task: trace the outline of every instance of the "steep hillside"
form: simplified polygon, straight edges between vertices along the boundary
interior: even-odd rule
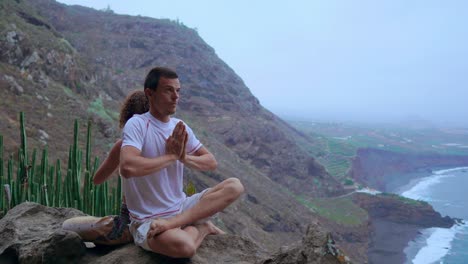
[[[5,152],[13,154],[19,143],[18,112],[25,111],[29,145],[40,149],[47,147],[53,159],[66,157],[71,142],[73,119],[80,119],[84,131],[86,121],[90,120],[94,127],[93,143],[95,155],[102,157],[118,136],[117,117],[119,103],[130,90],[141,89],[144,76],[153,66],[167,66],[175,68],[181,76],[182,98],[177,115],[189,123],[209,149],[218,157],[219,169],[213,173],[186,172],[195,183],[198,189],[211,185],[222,179],[233,176],[241,178],[248,192],[241,201],[221,214],[219,222],[226,230],[249,236],[266,247],[277,247],[301,238],[306,227],[315,217],[311,210],[296,201],[296,196],[321,197],[343,193],[342,185],[331,177],[315,159],[297,146],[295,139],[302,135],[261,106],[242,81],[198,35],[196,31],[176,22],[142,17],[123,16],[82,7],[62,5],[51,0],[35,0],[23,1],[5,0],[0,3],[0,87],[3,92],[0,104],[0,132],[4,137]]]

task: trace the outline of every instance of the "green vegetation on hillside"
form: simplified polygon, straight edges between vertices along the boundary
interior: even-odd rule
[[[317,198],[312,199],[308,198],[298,197],[297,200],[321,216],[329,220],[341,225],[350,226],[357,226],[363,224],[368,219],[368,215],[366,211],[353,203],[349,197],[331,198],[325,198],[321,199]]]
[[[397,200],[402,202],[406,204],[418,206],[424,206],[428,205],[428,202],[420,200],[416,200],[404,197],[396,194],[390,193],[382,193],[378,195],[380,195],[385,197],[389,197]]]
[[[302,196],[296,195],[286,188],[284,188],[281,190],[288,195],[294,198],[294,199],[308,208],[313,212],[328,220],[341,225],[346,226],[358,226],[364,223],[368,220],[368,213],[363,209],[357,205],[351,200],[350,196],[346,196],[331,198],[313,198]]]
[[[75,96],[72,90],[69,88],[65,86],[63,86],[63,91],[64,89],[65,94],[71,98],[73,98]]]
[[[118,120],[118,113],[109,110],[104,107],[103,103],[102,98],[98,98],[91,102],[88,109],[88,112],[97,114],[101,118],[110,122],[114,122],[114,121]]]

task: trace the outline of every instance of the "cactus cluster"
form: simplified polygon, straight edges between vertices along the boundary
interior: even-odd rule
[[[8,158],[4,157],[3,135],[0,135],[0,185],[2,189],[0,193],[0,212],[6,213],[11,208],[23,202],[28,201],[54,207],[71,207],[76,208],[90,215],[99,216],[118,214],[121,202],[121,182],[119,177],[117,187],[110,188],[108,182],[98,185],[93,185],[92,178],[99,165],[99,158],[95,158],[92,164],[91,159],[91,133],[92,123],[88,122],[86,142],[85,159],[83,163],[83,150],[79,148],[78,135],[79,122],[75,119],[73,142],[70,146],[66,172],[62,173],[62,163],[58,158],[55,163],[49,163],[47,146],[42,150],[41,159],[37,161],[37,149],[33,150],[30,158],[28,152],[24,113],[20,112],[20,124],[21,144],[17,156],[10,155]]]

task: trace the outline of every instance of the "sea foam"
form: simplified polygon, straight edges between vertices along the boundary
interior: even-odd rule
[[[416,200],[419,200],[430,201],[431,198],[428,197],[427,192],[430,187],[439,183],[440,183],[443,178],[451,177],[454,175],[440,174],[434,174],[434,175],[420,179],[416,185],[415,185],[410,189],[402,193],[401,196],[402,196]]]
[[[426,241],[426,246],[420,249],[412,261],[413,264],[421,264],[434,263],[441,260],[449,251],[451,247],[451,244],[457,233],[464,232],[468,229],[468,225],[465,220],[465,224],[459,224],[455,225],[451,228],[433,228],[427,229],[432,231],[431,235]]]
[[[466,234],[468,231],[468,221],[463,222],[455,225],[451,228],[432,228],[424,230],[423,232],[429,235],[424,245],[417,253],[411,261],[411,263],[417,264],[438,263],[443,263],[443,258],[449,253],[452,246],[452,243],[457,234]],[[434,171],[432,175],[421,179],[410,189],[400,194],[403,195],[402,196],[417,200],[422,200],[430,202],[434,200],[430,196],[430,188],[440,183],[443,179],[455,176],[452,172],[468,169],[468,167],[460,167],[456,168]]]
[[[447,169],[435,171],[433,172],[434,174],[439,175],[449,173],[454,171],[463,170],[468,170],[468,167],[459,167],[455,168]]]

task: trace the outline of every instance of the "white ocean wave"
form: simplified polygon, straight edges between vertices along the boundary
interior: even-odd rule
[[[452,254],[452,244],[457,245],[459,239],[468,233],[468,221],[464,221],[455,225],[451,228],[434,228],[426,229],[424,233],[428,235],[428,236],[421,237],[424,241],[419,248],[420,249],[406,256],[412,258],[409,262],[417,264],[422,263],[426,264],[431,263],[444,263],[445,257]],[[433,192],[439,183],[448,178],[458,177],[460,174],[454,172],[468,169],[468,167],[460,167],[456,168],[435,171],[432,175],[418,180],[410,189],[402,193],[402,196],[418,200],[423,200],[429,202],[434,205],[434,203],[444,205],[444,207],[461,207],[466,206],[466,203],[455,200],[442,200],[433,197]],[[408,246],[415,245],[421,242],[411,241]],[[459,254],[459,249],[457,249],[457,254]],[[461,242],[465,241],[463,237]]]
[[[426,241],[426,246],[420,249],[416,255],[410,263],[416,264],[441,263],[441,259],[448,253],[451,248],[452,241],[457,233],[465,233],[468,229],[468,225],[465,220],[465,223],[455,225],[451,228],[431,228],[433,231],[429,238]]]
[[[458,208],[463,208],[461,209],[465,208],[465,206],[458,204],[456,204],[448,202],[449,203],[445,203],[444,205],[445,207]],[[440,202],[442,202],[442,200],[437,201]]]
[[[416,200],[432,201],[431,200],[428,193],[429,188],[441,182],[441,180],[445,178],[451,177],[454,175],[449,175],[442,174],[438,175],[434,175],[420,179],[418,183],[411,188],[411,189],[404,192],[400,195],[402,196]]]
[[[444,174],[455,171],[462,170],[467,170],[468,168],[468,167],[459,167],[455,168],[447,169],[435,171],[434,170],[433,174],[438,175]]]

